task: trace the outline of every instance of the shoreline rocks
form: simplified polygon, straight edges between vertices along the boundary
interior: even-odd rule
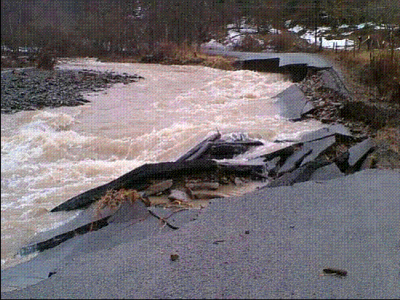
[[[90,101],[83,97],[83,92],[94,92],[104,90],[114,84],[119,83],[129,84],[143,78],[139,75],[119,74],[112,72],[99,72],[85,69],[81,70],[41,70],[32,68],[8,70],[1,72],[1,113],[14,113],[25,110],[35,110],[47,107],[74,106],[82,105]]]

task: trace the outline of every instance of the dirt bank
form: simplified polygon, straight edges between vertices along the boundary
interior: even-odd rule
[[[337,122],[346,125],[356,137],[364,138],[368,136],[374,139],[376,146],[375,150],[370,159],[371,168],[386,169],[400,168],[400,103],[374,100],[372,87],[361,83],[356,75],[356,70],[351,68],[342,61],[337,60],[334,56],[327,54],[322,54],[324,58],[331,63],[341,76],[346,87],[349,93],[348,97],[344,96],[324,87],[321,83],[321,79],[320,74],[311,72],[301,84],[307,87],[305,90],[309,97],[313,99],[316,108],[309,117],[313,117],[327,123]]]

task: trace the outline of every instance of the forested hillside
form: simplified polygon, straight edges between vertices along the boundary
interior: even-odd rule
[[[2,49],[17,49],[21,47],[45,47],[56,50],[58,55],[91,55],[122,52],[136,54],[153,49],[161,42],[168,42],[178,44],[199,44],[223,34],[228,24],[238,24],[244,18],[261,31],[265,31],[272,26],[276,28],[284,28],[285,21],[291,20],[293,24],[297,23],[311,27],[326,25],[334,27],[344,23],[351,24],[368,21],[387,24],[400,24],[400,7],[397,0],[253,0],[94,0],[87,1],[73,0],[3,0],[1,4],[1,39]]]

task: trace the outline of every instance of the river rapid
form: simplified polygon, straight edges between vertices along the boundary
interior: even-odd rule
[[[104,91],[88,93],[83,96],[92,102],[76,107],[47,108],[37,111],[26,111],[13,114],[2,114],[1,121],[1,267],[5,269],[33,257],[19,257],[16,253],[38,233],[59,226],[75,217],[78,212],[66,212],[48,213],[52,208],[80,193],[106,183],[143,164],[166,161],[174,161],[203,139],[219,130],[223,134],[244,133],[264,141],[267,149],[276,147],[273,140],[286,138],[295,139],[305,132],[321,128],[322,124],[315,120],[293,122],[280,118],[273,97],[293,84],[282,75],[241,70],[227,71],[199,66],[185,66],[146,64],[102,63],[92,59],[62,60],[56,67],[63,69],[88,69],[141,75],[145,78],[130,84],[117,84]]]

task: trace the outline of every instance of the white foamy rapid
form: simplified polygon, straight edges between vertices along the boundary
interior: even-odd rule
[[[82,59],[60,63],[59,69],[89,69],[142,75],[145,79],[127,85],[117,84],[107,90],[85,95],[91,102],[83,106],[46,109],[39,111],[20,112],[12,115],[1,115],[1,260],[3,269],[21,262],[23,258],[15,257],[20,247],[26,245],[38,232],[59,226],[76,216],[76,212],[48,213],[52,208],[80,193],[108,182],[145,163],[165,161],[173,161],[217,129],[222,133],[243,132],[260,138],[266,142],[266,148],[275,146],[272,141],[276,139],[295,138],[304,132],[318,128],[322,125],[317,121],[291,122],[278,117],[271,98],[292,84],[279,75],[244,71],[226,71],[197,66],[172,66],[145,64],[100,63],[94,60]]]

